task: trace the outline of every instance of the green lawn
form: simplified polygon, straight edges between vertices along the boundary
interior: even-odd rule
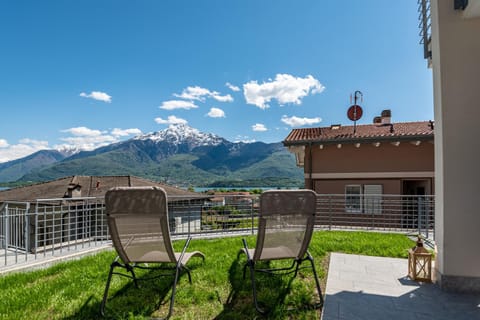
[[[114,251],[106,251],[74,261],[65,262],[43,270],[13,274],[0,278],[0,319],[100,319],[99,308],[110,264],[115,256]],[[253,307],[249,277],[242,279],[242,270],[245,259],[243,255],[237,260],[237,253],[242,246],[241,237],[201,240],[193,239],[188,250],[199,250],[206,254],[205,262],[194,257],[189,263],[192,273],[192,285],[188,284],[187,275],[182,276],[177,287],[177,295],[172,319],[246,319],[261,318]],[[407,257],[407,250],[415,244],[404,235],[360,232],[320,231],[315,232],[310,247],[310,251],[315,260],[324,291],[328,262],[328,252],[339,252],[391,257]],[[161,304],[169,299],[172,278],[164,278],[140,283],[141,288],[136,289],[131,280],[114,275],[107,304],[107,319],[146,319],[163,316],[168,310],[168,304]],[[267,319],[319,319],[319,311],[306,308],[316,300],[314,282],[311,272],[308,268],[303,272],[289,285],[290,277],[259,277],[259,298],[271,310]],[[251,236],[246,238],[250,247],[254,247],[255,237]],[[175,249],[180,251],[185,241],[174,242]],[[301,308],[292,312],[292,307]]]

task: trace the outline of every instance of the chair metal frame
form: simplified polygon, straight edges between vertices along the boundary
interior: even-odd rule
[[[265,191],[260,198],[260,205],[259,220],[256,245],[255,249],[249,249],[247,243],[246,239],[242,239],[244,247],[239,251],[238,256],[245,253],[247,260],[243,268],[243,278],[245,279],[247,266],[249,268],[252,287],[252,292],[254,304],[257,311],[263,315],[269,313],[259,306],[255,277],[256,272],[266,273],[272,275],[284,275],[293,274],[292,281],[301,269],[311,268],[314,276],[317,291],[319,296],[320,302],[315,304],[314,308],[321,308],[324,302],[317,272],[315,266],[314,260],[308,249],[313,232],[315,215],[316,195],[312,190],[277,190],[273,191]],[[296,197],[304,199],[308,202],[303,208],[298,210],[297,214],[306,218],[305,227],[305,231],[301,246],[298,251],[290,256],[269,257],[265,258],[262,255],[267,224],[266,217],[277,217],[288,213],[295,214],[295,212],[287,212],[293,203],[288,204],[284,201],[292,201],[292,196],[294,202]],[[256,263],[260,261],[285,260],[286,259],[293,259],[291,266],[282,268],[258,268]],[[286,199],[273,204],[269,202],[269,198],[277,196],[287,196]],[[305,261],[309,261],[311,266],[300,266]]]
[[[106,194],[105,198],[108,224],[113,243],[118,255],[111,264],[103,297],[100,308],[101,315],[105,317],[105,308],[108,297],[108,293],[112,277],[114,274],[132,279],[136,288],[138,288],[138,280],[149,280],[163,277],[174,276],[168,314],[163,319],[168,319],[172,315],[174,305],[177,283],[182,273],[187,273],[190,285],[192,283],[190,269],[186,267],[186,264],[191,257],[200,256],[204,262],[205,256],[200,251],[186,252],[192,237],[188,237],[180,254],[174,252],[170,239],[168,223],[168,202],[166,193],[162,188],[156,187],[120,187],[109,190]],[[142,193],[144,203],[154,207],[158,204],[150,202],[158,200],[158,196],[162,199],[158,205],[157,213],[159,217],[159,221],[162,231],[162,237],[168,258],[159,259],[151,258],[148,261],[135,261],[128,254],[126,249],[134,237],[130,238],[125,245],[120,242],[114,211],[118,211],[113,203],[116,197],[124,197],[132,192]],[[142,278],[138,278],[135,273],[135,268],[149,270],[163,270],[164,272],[153,277]],[[141,210],[129,208],[125,209],[121,208],[123,216],[135,217],[136,212]],[[116,268],[124,269],[127,273],[115,272]]]

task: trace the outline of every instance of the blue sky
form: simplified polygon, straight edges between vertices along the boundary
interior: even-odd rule
[[[326,126],[334,123],[351,124],[346,115],[352,92],[362,90],[364,115],[357,124],[369,123],[384,109],[391,109],[393,122],[425,120],[433,119],[432,75],[423,58],[423,49],[419,43],[417,1],[380,0],[308,1],[269,0],[215,1],[125,1],[117,0],[47,1],[0,1],[0,163],[25,156],[40,149],[73,146],[90,149],[105,144],[127,139],[139,134],[166,129],[170,123],[185,123],[202,131],[215,133],[231,141],[281,142],[292,128]]]

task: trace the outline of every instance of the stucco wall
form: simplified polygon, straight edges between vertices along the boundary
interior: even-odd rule
[[[423,171],[434,171],[434,144],[429,142],[422,142],[420,145],[416,146],[408,142],[402,142],[399,146],[395,146],[389,143],[382,143],[378,148],[370,144],[362,144],[358,149],[352,144],[343,144],[340,149],[335,145],[328,145],[321,149],[317,146],[312,146],[312,156],[313,162],[312,173],[364,172],[400,172]],[[306,159],[305,172],[308,173],[309,167],[309,153],[306,149]]]
[[[480,96],[479,84],[480,70],[480,18],[466,19],[461,10],[455,11],[453,7],[453,1],[432,0],[432,59],[434,86],[435,119],[436,123],[435,131],[436,193],[436,240],[438,252],[436,266],[441,276],[446,276],[449,288],[457,280],[457,284],[464,283],[468,290],[473,290],[476,286],[476,291],[480,292],[480,251],[478,247],[480,240],[480,217],[478,197],[480,176],[479,164],[480,110],[479,106]]]

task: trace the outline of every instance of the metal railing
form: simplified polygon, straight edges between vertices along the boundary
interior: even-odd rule
[[[431,42],[431,7],[430,0],[418,0],[419,26],[418,26],[420,30],[419,35],[421,39],[419,43],[423,45],[424,51],[424,59],[432,59]]]
[[[8,202],[0,203],[0,272],[2,267],[28,263],[67,255],[110,245],[103,198],[85,198],[63,199],[40,199],[34,202]],[[341,195],[317,195],[316,228],[327,230],[337,229],[370,230],[388,232],[399,232],[407,234],[422,234],[425,238],[434,239],[434,197],[428,196],[367,195],[356,197]],[[234,195],[225,195],[213,197],[203,196],[197,198],[169,197],[169,220],[172,238],[180,238],[188,236],[199,237],[219,237],[238,234],[254,234],[257,228],[259,200],[258,196]]]
[[[434,227],[435,212],[434,207],[435,201],[434,196],[385,195],[362,195],[352,198],[350,195],[348,199],[343,195],[317,195],[316,226],[323,229],[344,229],[367,230],[395,232],[416,235],[421,235],[425,238],[433,242],[435,238]]]

